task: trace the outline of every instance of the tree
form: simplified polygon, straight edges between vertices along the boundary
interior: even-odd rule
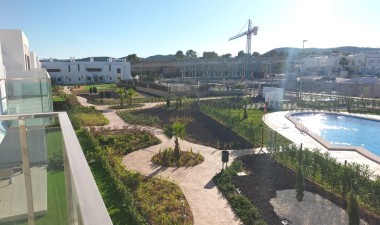
[[[244,112],[243,119],[247,119],[248,118],[247,111],[247,106],[249,102],[249,98],[245,98],[247,97],[243,98],[242,99],[241,101],[244,106]]]
[[[257,57],[261,56],[260,55],[260,53],[258,52],[254,52],[253,51],[252,56]]]
[[[303,168],[299,165],[297,170],[296,183],[296,188],[295,186],[296,192],[296,198],[300,203],[303,199],[304,195],[304,177],[302,169]]]
[[[238,52],[237,58],[241,58],[246,56],[246,55],[243,50],[242,50]]]
[[[184,53],[180,50],[178,50],[175,55],[177,60],[180,59],[178,60],[184,59]]]
[[[179,122],[175,122],[171,125],[173,126],[165,126],[164,129],[164,133],[166,137],[170,139],[173,137],[175,137],[174,158],[175,157],[178,161],[180,157],[180,149],[178,139],[179,138],[183,139],[186,135],[186,129],[185,124]]]
[[[196,51],[195,51],[191,49],[187,51],[186,52],[186,56],[190,58],[197,58],[197,54]]]
[[[127,56],[127,60],[130,62],[139,62],[141,59],[135,54],[131,54]]]
[[[132,105],[132,98],[135,96],[137,96],[137,92],[132,88],[130,88],[129,90],[128,88],[126,95],[129,101],[129,105]]]
[[[117,90],[116,88],[116,93],[118,93],[120,100],[120,108],[124,107],[123,106],[123,101],[126,97],[127,99],[127,91],[123,88],[118,88]]]
[[[359,225],[360,221],[359,212],[358,202],[356,197],[351,187],[351,190],[348,195],[348,204],[347,211],[349,218],[349,225]]]
[[[303,156],[302,151],[302,144],[298,153],[297,158],[298,164],[296,180],[296,188],[295,186],[296,192],[296,198],[300,203],[303,199],[304,195],[305,184],[304,186],[304,177],[302,169],[302,160]]]
[[[346,57],[342,57],[339,61],[339,65],[341,65],[343,70],[346,70],[347,69],[348,61]]]
[[[220,57],[223,58],[231,58],[232,55],[229,53],[225,54],[224,54]]]
[[[203,58],[218,58],[218,54],[213,51],[211,52],[203,52]]]
[[[170,107],[170,99],[168,97],[166,100],[166,105],[169,110]]]

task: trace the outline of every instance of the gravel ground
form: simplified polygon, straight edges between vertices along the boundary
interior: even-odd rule
[[[348,216],[347,212],[330,201],[324,198],[319,195],[304,191],[304,197],[302,202],[298,202],[295,197],[295,189],[287,189],[289,190],[276,191],[276,198],[271,199],[270,202],[274,209],[274,210],[279,217],[288,219],[294,225],[319,225],[323,224],[336,225],[348,225]],[[369,224],[362,220],[361,219],[360,224]]]

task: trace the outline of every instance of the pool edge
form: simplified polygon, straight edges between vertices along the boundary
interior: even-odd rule
[[[285,117],[292,122],[295,126],[301,133],[306,134],[311,137],[323,146],[329,151],[354,151],[374,162],[378,164],[380,164],[380,157],[366,149],[362,147],[358,146],[340,146],[334,145],[332,144],[322,137],[313,132],[308,130],[304,125],[292,116],[293,114],[308,113],[314,113],[312,112],[290,112],[286,114],[285,113]],[[340,113],[324,112],[313,112],[316,113],[321,113],[338,115],[342,115],[361,118],[365,119],[376,120],[374,119],[368,118],[361,116],[356,116],[345,114]]]

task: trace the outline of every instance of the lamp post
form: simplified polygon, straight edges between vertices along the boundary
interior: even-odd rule
[[[300,74],[301,72],[300,80],[300,84],[299,95],[302,101],[302,91],[303,75],[303,68],[302,55],[301,57],[301,70]],[[306,40],[301,41],[303,42],[303,46],[302,50],[303,48],[302,52],[304,52],[304,43],[308,41]]]

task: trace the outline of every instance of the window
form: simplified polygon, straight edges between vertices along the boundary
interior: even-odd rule
[[[87,77],[87,80],[91,80],[91,77]]]
[[[80,81],[81,79],[79,76],[78,80]]]
[[[69,78],[69,81],[71,81],[71,78]]]
[[[80,70],[80,65],[79,64],[77,65],[78,71],[79,73]]]
[[[87,68],[87,71],[90,72],[100,72],[103,70],[100,68]]]
[[[30,60],[28,55],[24,55],[25,63],[25,70],[28,71],[30,70]]]
[[[47,69],[48,72],[61,72],[61,70],[59,69]]]
[[[58,80],[60,83],[61,79],[62,78],[57,78],[57,82]]]
[[[71,68],[69,64],[68,67],[68,72],[71,72]]]
[[[110,80],[112,80],[112,77],[110,77]]]
[[[109,71],[111,71],[111,64],[109,64]]]
[[[102,80],[102,77],[99,77],[99,80]]]
[[[117,68],[117,73],[120,74],[121,72],[121,68]]]

